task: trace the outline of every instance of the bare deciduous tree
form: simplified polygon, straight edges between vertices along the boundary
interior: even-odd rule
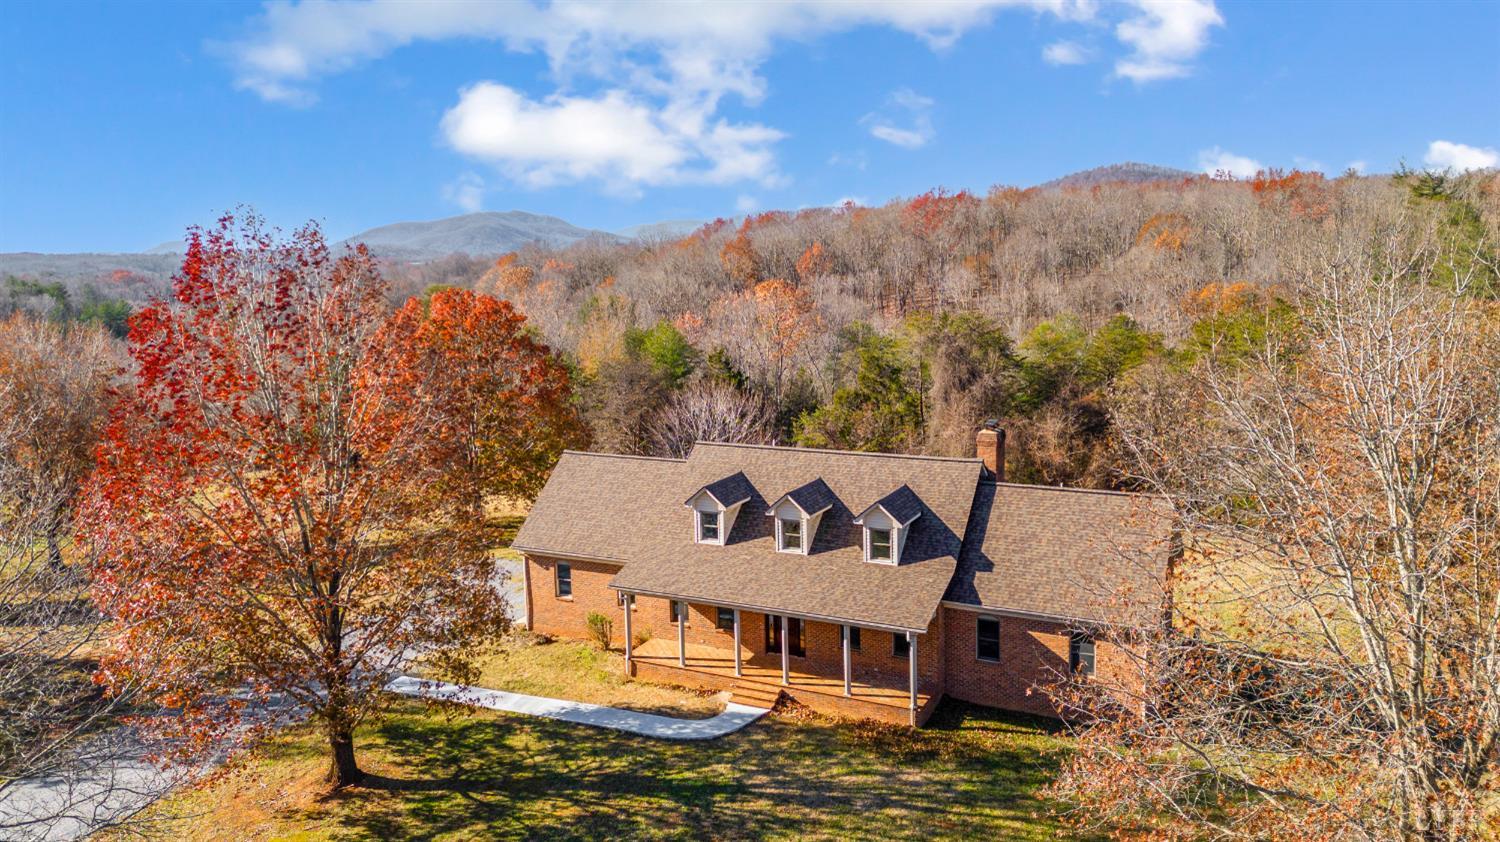
[[[98,329],[75,326],[68,330],[18,314],[0,325],[0,837],[11,839],[45,838],[61,826],[82,832],[120,821],[156,794],[155,777],[137,755],[141,752],[119,720],[134,707],[133,687],[106,697],[92,681],[98,647],[106,628],[87,598],[82,550],[74,550],[68,515],[78,483],[90,465],[106,402],[106,385],[117,364],[110,340]]]
[[[1300,319],[1251,360],[1206,358],[1184,378],[1165,373],[1119,413],[1123,438],[1143,482],[1172,496],[1192,541],[1176,594],[1179,628],[1156,637],[1141,653],[1144,718],[1126,717],[1083,730],[1078,756],[1057,789],[1089,820],[1140,825],[1170,838],[1459,840],[1476,838],[1481,824],[1496,822],[1495,782],[1500,714],[1500,331],[1493,303],[1470,294],[1476,259],[1442,246],[1443,238],[1408,218],[1357,250],[1341,249],[1315,266],[1300,290]]]
[[[689,387],[676,394],[656,416],[652,429],[652,440],[657,453],[684,458],[696,441],[766,444],[775,443],[774,418],[760,400],[753,395],[726,384],[704,381]]]

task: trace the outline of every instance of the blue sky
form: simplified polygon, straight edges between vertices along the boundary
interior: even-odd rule
[[[871,204],[937,187],[982,191],[995,184],[1030,185],[1075,170],[1126,160],[1241,172],[1262,166],[1388,171],[1397,165],[1496,166],[1500,156],[1500,3],[1256,3],[1202,0],[962,0],[952,3],[799,2],[706,6],[580,2],[535,6],[464,2],[100,4],[11,1],[0,7],[0,251],[132,251],[148,248],[241,203],[286,227],[315,217],[334,238],[393,221],[436,218],[474,210],[533,210],[597,229],[856,200]]]

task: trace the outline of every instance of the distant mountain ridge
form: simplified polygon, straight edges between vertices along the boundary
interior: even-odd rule
[[[517,211],[479,212],[434,220],[401,222],[375,227],[346,238],[342,243],[364,242],[379,256],[397,260],[422,262],[457,253],[479,256],[499,255],[535,243],[558,247],[592,238],[612,243],[680,238],[702,226],[706,220],[673,219],[627,227],[614,232],[581,227],[554,216]],[[46,277],[85,275],[122,267],[164,277],[176,270],[183,248],[182,239],[164,242],[142,252],[130,254],[49,254],[18,252],[0,254],[0,272]],[[1039,185],[1040,189],[1086,188],[1109,183],[1149,183],[1198,177],[1197,172],[1136,162],[1123,162],[1072,173]]]
[[[1041,189],[1087,188],[1110,183],[1130,183],[1134,184],[1164,181],[1177,181],[1188,178],[1195,178],[1200,174],[1180,169],[1136,162],[1122,162],[1072,173],[1038,185]]]
[[[616,243],[623,238],[609,232],[579,227],[557,217],[518,211],[480,212],[428,221],[394,223],[370,229],[347,238],[344,243],[364,243],[376,254],[413,260],[431,259],[457,253],[479,256],[501,254],[535,243],[556,247],[566,246],[585,239],[596,238]]]

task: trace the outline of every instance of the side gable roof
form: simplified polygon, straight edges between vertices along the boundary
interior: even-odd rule
[[[957,571],[945,598],[949,601],[1007,611],[1106,623],[1145,624],[1161,617],[1168,563],[1174,551],[1174,518],[1169,502],[1158,496],[1064,488],[985,482],[979,485]]]
[[[659,491],[679,488],[685,460],[650,458],[570,451],[563,454],[512,543],[516,550],[571,555],[624,562],[648,550],[655,537],[652,530],[638,527],[660,518],[667,503]],[[670,501],[672,509],[682,511],[676,500]]]

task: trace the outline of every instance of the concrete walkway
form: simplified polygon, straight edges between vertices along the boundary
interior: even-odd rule
[[[730,702],[721,714],[705,719],[682,719],[580,702],[548,698],[401,676],[386,686],[389,691],[405,695],[453,702],[502,711],[546,717],[574,723],[606,728],[663,739],[680,740],[700,740],[718,738],[741,729],[766,714],[769,710]]]

